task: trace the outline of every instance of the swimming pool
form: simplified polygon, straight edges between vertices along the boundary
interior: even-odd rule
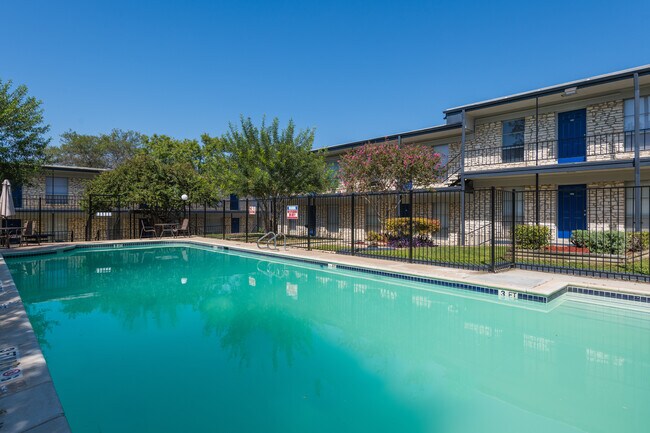
[[[612,304],[568,294],[549,303],[503,300],[495,296],[235,252],[184,245],[86,249],[33,257],[6,259],[38,337],[73,432],[171,432],[188,431],[273,432],[646,432],[650,425],[650,315],[646,309]]]

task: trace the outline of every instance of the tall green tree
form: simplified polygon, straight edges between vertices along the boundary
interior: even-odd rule
[[[99,168],[115,168],[123,162],[133,157],[142,147],[146,137],[138,132],[127,130],[113,129],[110,133],[95,135],[80,134],[73,131],[67,131],[61,135],[60,146],[52,146],[47,149],[49,162],[68,165]]]
[[[155,135],[144,140],[144,147],[133,157],[123,162],[113,170],[105,172],[90,181],[86,186],[84,205],[88,211],[95,212],[115,208],[118,204],[141,205],[142,212],[160,221],[177,221],[186,204],[181,198],[183,194],[187,194],[189,203],[212,203],[222,198],[222,189],[201,173],[202,149],[195,140],[179,140],[165,136]],[[189,155],[198,158],[193,160]]]
[[[19,185],[27,183],[38,170],[45,160],[45,151],[50,139],[44,136],[49,130],[49,125],[44,124],[42,102],[29,94],[26,85],[20,85],[12,89],[12,81],[0,81],[0,179],[8,178],[15,184]]]
[[[250,117],[246,118],[242,116],[239,125],[230,124],[228,133],[221,137],[211,137],[206,134],[202,136],[207,156],[206,163],[211,177],[226,187],[227,191],[243,196],[264,199],[279,199],[286,196],[308,193],[317,193],[329,190],[335,185],[333,172],[328,168],[322,152],[313,152],[314,129],[297,130],[294,123],[291,119],[285,128],[281,130],[279,121],[276,117],[268,126],[264,119],[259,127],[255,126]],[[260,201],[260,207],[265,217],[266,229],[271,230],[270,201]]]

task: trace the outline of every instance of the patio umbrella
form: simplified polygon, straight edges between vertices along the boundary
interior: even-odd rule
[[[5,179],[2,183],[2,191],[0,195],[0,217],[5,218],[10,217],[15,215],[15,210],[12,197],[11,190],[11,185],[9,180]]]

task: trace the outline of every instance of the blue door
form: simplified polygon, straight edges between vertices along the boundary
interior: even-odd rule
[[[586,189],[586,185],[582,184],[580,185],[564,185],[558,186],[558,219],[557,223],[558,231],[558,238],[566,239],[570,238],[572,230],[582,230],[586,229],[587,198]]]
[[[582,109],[558,114],[558,163],[564,163],[581,162],[586,160],[586,109]]]
[[[234,194],[230,194],[230,211],[239,210],[239,200],[238,196]]]
[[[239,233],[240,231],[240,219],[238,218],[231,218],[231,233]]]

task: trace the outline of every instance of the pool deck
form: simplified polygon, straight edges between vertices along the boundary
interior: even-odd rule
[[[17,290],[2,255],[20,255],[65,250],[78,245],[95,245],[136,243],[140,240],[127,240],[49,244],[42,246],[32,246],[0,251],[0,350],[11,347],[18,349],[15,367],[23,376],[0,384],[0,432],[29,433],[69,433],[70,429],[62,407],[57,395],[46,363]],[[570,286],[639,295],[650,295],[650,284],[610,279],[605,279],[514,269],[497,273],[493,273],[385,260],[290,248],[286,250],[259,250],[255,244],[193,236],[189,238],[176,238],[178,242],[188,241],[215,246],[222,246],[243,251],[260,252],[280,258],[306,259],[335,264],[339,264],[381,271],[392,272],[493,287],[536,295],[549,296]],[[162,242],[168,242],[173,239],[165,238]]]

